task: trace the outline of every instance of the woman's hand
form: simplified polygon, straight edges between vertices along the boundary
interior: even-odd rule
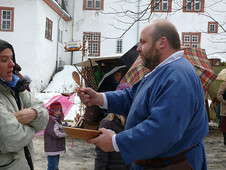
[[[22,124],[26,124],[33,120],[37,117],[37,112],[33,109],[29,108],[27,109],[23,109],[19,111],[14,113],[14,114],[18,121],[19,122]]]

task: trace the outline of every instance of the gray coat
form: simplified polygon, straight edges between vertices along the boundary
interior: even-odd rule
[[[221,104],[220,115],[222,116],[226,116],[226,100],[223,99],[223,95],[225,90],[226,90],[226,81],[222,82],[220,86],[217,94],[217,98],[220,102]]]
[[[18,106],[14,97],[13,98],[14,92],[8,86],[4,86],[3,83],[0,83],[0,170],[16,170],[14,169],[28,170],[30,169],[24,154],[24,147],[27,145],[32,156],[34,150],[32,140],[37,132],[44,130],[48,122],[48,114],[47,110],[42,102],[37,100],[31,93],[25,90],[25,91],[19,93],[21,104],[21,108],[31,108],[37,111],[37,118],[28,124],[24,125],[18,122],[16,118],[13,113],[19,111]]]
[[[61,121],[58,117],[58,119],[51,116],[50,115],[49,121],[44,133],[44,148],[46,155],[58,155],[65,152],[65,137],[67,136],[66,133],[63,132]]]

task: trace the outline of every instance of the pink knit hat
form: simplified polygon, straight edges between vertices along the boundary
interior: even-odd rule
[[[49,115],[50,115],[57,110],[60,109],[62,110],[62,106],[60,102],[56,101],[54,101],[54,102],[50,104],[48,111],[49,111]]]

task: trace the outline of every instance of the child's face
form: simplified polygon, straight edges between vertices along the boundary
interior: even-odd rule
[[[62,113],[60,108],[51,114],[55,117],[60,117]]]
[[[121,72],[117,72],[114,74],[114,78],[118,83],[120,81],[122,74]]]

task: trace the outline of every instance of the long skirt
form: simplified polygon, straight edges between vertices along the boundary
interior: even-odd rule
[[[222,120],[220,128],[221,133],[222,132],[226,132],[226,116],[222,116]]]

